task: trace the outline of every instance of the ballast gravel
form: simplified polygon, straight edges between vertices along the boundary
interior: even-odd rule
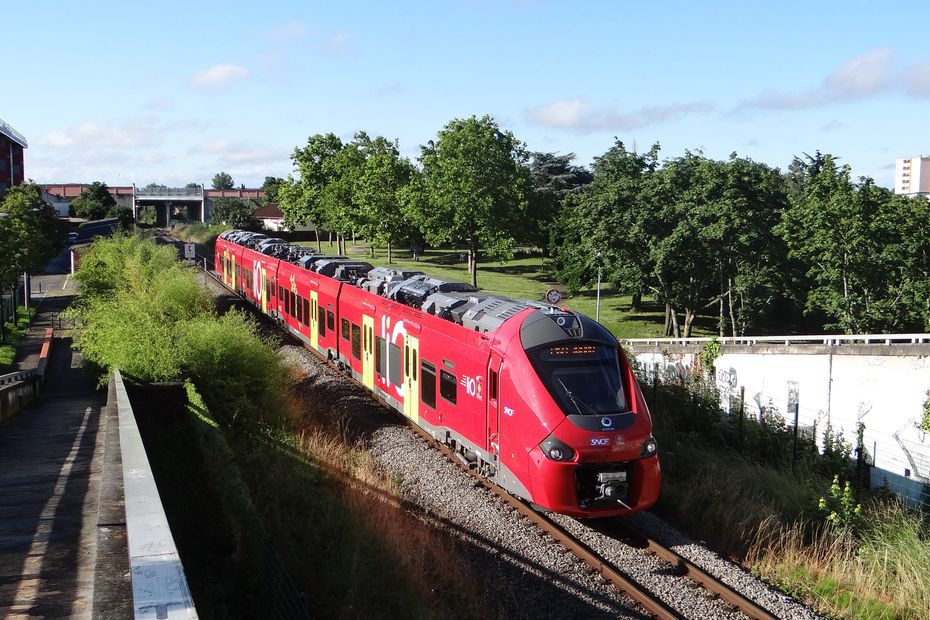
[[[399,416],[373,402],[361,388],[303,348],[286,344],[280,351],[282,357],[307,377],[306,395],[327,401],[347,434],[364,440],[377,465],[388,476],[400,481],[405,498],[421,507],[425,517],[467,543],[472,555],[466,560],[489,590],[488,596],[503,603],[509,616],[532,618],[644,618],[644,612],[568,552],[479,485],[407,427]],[[745,617],[689,580],[676,575],[668,565],[651,554],[599,532],[585,522],[555,514],[555,521],[688,618],[741,618]],[[798,619],[819,618],[816,613],[750,575],[744,570],[690,539],[653,514],[647,513],[630,518],[633,525],[735,588],[779,618]]]

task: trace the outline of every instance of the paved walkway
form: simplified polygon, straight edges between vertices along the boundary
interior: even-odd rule
[[[79,353],[71,350],[71,338],[56,334],[50,353],[41,400],[0,426],[0,618],[93,618],[98,512],[106,430],[106,393],[95,388],[94,380],[81,370]],[[73,282],[65,274],[34,277],[33,290],[38,291],[41,283],[42,294],[36,295],[39,313],[29,336],[23,344],[22,369],[34,367],[46,328],[51,326],[56,313],[68,305],[74,292]]]

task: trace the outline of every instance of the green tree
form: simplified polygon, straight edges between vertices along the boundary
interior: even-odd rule
[[[785,211],[777,230],[787,244],[790,256],[802,264],[810,283],[805,302],[807,312],[822,311],[834,321],[826,326],[852,333],[907,330],[927,326],[928,292],[926,282],[930,249],[924,230],[928,213],[926,202],[894,196],[889,190],[876,186],[871,178],[862,178],[857,184],[851,180],[849,166],[839,166],[833,156],[827,154],[815,169],[808,171],[800,190],[792,195],[790,208]]]
[[[344,239],[353,234],[362,225],[362,212],[356,196],[356,185],[364,165],[367,151],[371,148],[372,141],[365,132],[357,132],[352,142],[344,145],[323,162],[323,171],[326,181],[321,194],[321,200],[328,229],[337,233],[338,252],[345,253]]]
[[[584,191],[594,179],[592,173],[583,167],[576,166],[571,163],[575,156],[572,152],[563,156],[556,153],[535,152],[530,154],[529,171],[533,189],[529,199],[525,229],[519,241],[535,246],[547,252],[562,239],[553,228],[563,207],[566,196]]]
[[[430,207],[418,212],[418,219],[428,241],[435,244],[452,243],[464,245],[468,253],[468,268],[473,286],[477,284],[477,263],[479,249],[502,259],[512,252],[517,231],[525,216],[531,184],[526,166],[527,155],[523,145],[511,132],[502,131],[491,117],[454,119],[440,131],[436,140],[423,147],[420,161],[424,169]]]
[[[70,206],[75,216],[91,220],[99,220],[109,216],[110,212],[116,207],[116,201],[110,193],[107,183],[97,181],[84,188],[80,195],[73,200]]]
[[[303,148],[295,148],[291,158],[297,173],[297,177],[291,176],[278,189],[279,206],[284,216],[284,225],[290,228],[308,224],[313,225],[316,231],[318,251],[321,251],[320,240],[320,231],[326,216],[323,197],[324,191],[329,183],[332,166],[326,163],[343,148],[342,142],[334,133],[312,135]]]
[[[278,203],[278,190],[281,185],[286,182],[285,179],[272,176],[266,176],[262,186],[264,203]]]
[[[593,283],[600,267],[605,280],[632,294],[633,311],[639,311],[643,293],[650,287],[654,270],[653,259],[648,249],[668,232],[656,217],[657,207],[651,192],[646,191],[647,184],[658,167],[659,144],[654,145],[646,154],[627,150],[622,141],[618,140],[605,154],[595,159],[593,180],[587,193],[572,193],[566,197],[557,228],[562,236],[555,248],[557,275],[573,291]]]
[[[211,209],[211,218],[214,223],[221,222],[234,228],[246,228],[255,226],[257,222],[254,214],[256,206],[252,201],[226,197],[222,197],[213,201],[213,205]]]
[[[393,261],[392,251],[395,245],[402,241],[417,237],[418,232],[412,224],[412,219],[405,206],[403,191],[417,171],[410,161],[400,156],[397,144],[379,136],[367,144],[364,151],[365,159],[355,184],[355,196],[361,212],[361,231],[372,244],[386,244],[388,249],[388,263]]]
[[[233,189],[235,185],[234,181],[231,175],[225,171],[221,171],[214,175],[212,182],[212,188],[216,190],[226,190]]]

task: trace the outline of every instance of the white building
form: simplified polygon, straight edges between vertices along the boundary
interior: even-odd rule
[[[895,194],[912,195],[930,195],[930,157],[896,158],[894,189]]]

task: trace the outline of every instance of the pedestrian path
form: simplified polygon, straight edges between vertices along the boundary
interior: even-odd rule
[[[41,400],[0,426],[0,618],[93,618],[95,567],[97,556],[98,511],[106,432],[106,393],[96,388],[94,379],[81,370],[80,355],[71,349],[71,338],[66,334],[55,334],[47,363]],[[64,275],[33,278],[44,284],[37,315],[28,337],[23,342],[19,371],[36,367],[46,332],[56,314],[69,304],[73,295]]]

